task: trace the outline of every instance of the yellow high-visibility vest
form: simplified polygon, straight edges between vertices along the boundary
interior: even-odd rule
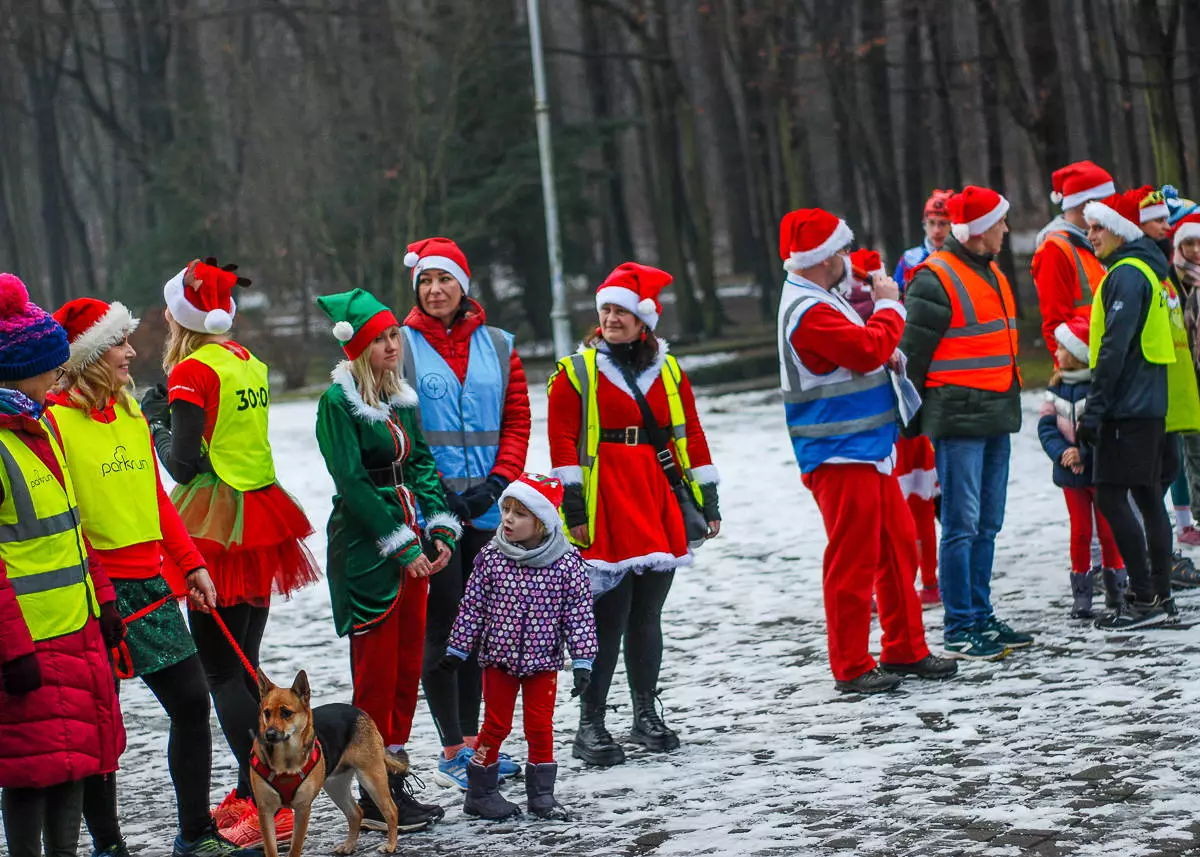
[[[582,470],[582,484],[588,517],[588,545],[594,540],[598,491],[600,427],[597,399],[597,352],[593,347],[559,360],[555,372],[548,384],[548,389],[559,372],[564,372],[581,399],[581,425],[585,433],[579,446],[579,465]],[[686,418],[679,391],[679,382],[682,377],[682,372],[675,358],[668,354],[663,361],[661,376],[668,401],[671,425],[670,438],[678,460],[682,477],[695,498],[697,505],[703,507],[703,497],[700,487],[693,477],[687,445]],[[570,541],[580,546],[584,546],[570,537]]]
[[[115,405],[116,420],[109,424],[93,419],[85,410],[67,405],[51,405],[51,410],[60,434],[68,467],[76,479],[75,488],[84,529],[92,546],[103,551],[162,540],[158,506],[156,465],[148,429],[136,402],[129,398],[132,415],[119,403]]]
[[[184,359],[197,361],[214,369],[220,380],[220,399],[217,417],[207,451],[213,470],[220,479],[239,491],[251,491],[270,485],[275,481],[275,472],[268,437],[268,413],[270,401],[267,366],[252,355],[246,360],[241,359],[220,344],[209,342]]]
[[[1133,266],[1143,274],[1151,285],[1151,297],[1149,309],[1141,335],[1141,349],[1144,357],[1149,363],[1166,365],[1174,363],[1176,359],[1167,302],[1167,295],[1159,279],[1145,262],[1139,259],[1127,257],[1115,263],[1095,290],[1089,326],[1089,366],[1095,368],[1101,343],[1105,330],[1105,312],[1102,297],[1103,287],[1114,271],[1125,265]]]
[[[4,495],[0,505],[0,554],[29,633],[35,642],[68,635],[82,629],[90,617],[99,617],[99,606],[87,567],[86,552],[73,485],[62,451],[50,428],[43,421],[54,455],[64,477],[65,487],[35,453],[11,429],[0,429],[0,484]]]

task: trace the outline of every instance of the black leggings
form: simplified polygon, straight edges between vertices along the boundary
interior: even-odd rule
[[[169,772],[174,785],[180,834],[185,841],[193,841],[210,827],[209,800],[211,765],[211,745],[208,688],[200,659],[193,655],[180,662],[140,677],[160,703],[170,720],[167,754]],[[83,815],[97,852],[115,845],[122,839],[118,820],[116,773],[88,777],[84,782]]]
[[[238,798],[253,798],[247,769],[258,719],[259,695],[256,680],[247,673],[236,653],[212,617],[197,611],[189,611],[189,619],[192,635],[207,676],[209,688],[220,725],[239,768],[237,790]],[[258,668],[260,646],[269,615],[269,607],[254,607],[247,603],[218,608],[219,614],[253,666]]]
[[[4,788],[2,797],[3,818],[9,857],[56,857],[76,857],[77,853],[83,795],[83,782],[76,780],[44,788]]]
[[[629,572],[616,587],[600,596],[593,603],[599,645],[591,681],[584,696],[587,705],[603,706],[606,702],[623,640],[626,671],[631,692],[654,692],[657,688],[663,650],[661,619],[662,610],[674,578],[674,571],[660,572],[649,571],[639,574]]]
[[[478,735],[482,692],[482,675],[474,651],[458,670],[453,672],[437,669],[438,662],[445,653],[452,627],[477,555],[491,539],[494,533],[465,526],[452,558],[445,568],[429,579],[422,675],[422,687],[443,747],[451,747],[463,743],[464,735]]]
[[[1171,593],[1170,573],[1172,565],[1172,529],[1163,500],[1163,491],[1161,485],[1132,487],[1100,483],[1096,488],[1096,504],[1109,524],[1127,569],[1130,588],[1138,601],[1150,601],[1156,596],[1169,597]],[[1130,494],[1141,514],[1144,525],[1144,532],[1129,502]],[[1147,547],[1149,551],[1149,563],[1147,563]]]

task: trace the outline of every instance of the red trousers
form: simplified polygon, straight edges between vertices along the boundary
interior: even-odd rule
[[[486,667],[483,671],[484,722],[477,739],[475,750],[478,761],[485,766],[493,764],[497,759],[501,744],[511,731],[517,694],[522,691],[524,710],[524,732],[528,746],[528,762],[534,765],[553,762],[553,722],[557,685],[557,673],[553,671],[540,672],[523,678],[516,677],[497,667]]]
[[[353,704],[371,716],[387,745],[404,744],[408,741],[417,704],[422,667],[428,588],[428,579],[406,577],[402,594],[385,619],[365,632],[350,636],[350,651],[353,682]]]
[[[917,567],[916,532],[896,477],[879,473],[872,464],[825,464],[803,477],[821,512],[829,541],[824,557],[823,583],[830,664],[835,680],[851,681],[877,666],[868,649],[873,591],[876,597],[883,634],[881,658],[886,663],[913,663],[930,654],[925,641],[921,604],[913,584]]]
[[[934,499],[925,499],[916,495],[910,495],[906,501],[912,516],[916,534],[916,543],[921,584],[923,588],[938,590],[938,540],[935,523],[936,519]]]
[[[1095,504],[1095,488],[1063,488],[1070,519],[1070,552],[1072,573],[1087,573],[1091,566],[1091,543],[1093,531],[1093,515],[1096,525],[1096,530],[1101,548],[1103,566],[1112,569],[1124,569],[1124,563],[1110,527]]]

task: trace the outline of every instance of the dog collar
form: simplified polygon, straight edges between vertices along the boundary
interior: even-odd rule
[[[285,807],[290,805],[298,789],[311,772],[321,757],[322,750],[319,740],[314,740],[312,751],[304,765],[298,773],[282,773],[273,771],[266,763],[261,760],[256,751],[252,751],[250,758],[250,765],[257,774],[280,795],[281,801]]]

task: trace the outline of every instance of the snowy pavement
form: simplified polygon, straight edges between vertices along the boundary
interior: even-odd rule
[[[497,851],[535,855],[1018,855],[1157,855],[1192,853],[1200,844],[1195,783],[1200,776],[1195,737],[1200,726],[1200,627],[1108,637],[1068,617],[1067,514],[1035,432],[1037,396],[1027,395],[1024,429],[1014,441],[1007,524],[998,541],[993,597],[1000,616],[1039,635],[1037,646],[995,664],[965,664],[956,680],[939,685],[908,682],[899,693],[876,699],[837,695],[826,664],[820,577],[824,535],[816,506],[799,481],[776,394],[753,393],[700,399],[700,411],[722,476],[723,531],[677,579],[665,613],[667,647],[661,684],[668,723],[679,730],[684,746],[666,758],[633,751],[624,767],[585,770],[569,755],[576,714],[562,682],[556,724],[560,770],[559,798],[575,815],[569,824],[522,820],[491,825],[462,816],[460,795],[431,785],[437,739],[423,701],[409,748],[415,771],[431,783],[420,797],[444,804],[447,818],[430,832],[401,837],[401,854],[464,855]],[[121,813],[132,852],[148,857],[167,854],[174,831],[174,806],[165,761],[166,718],[140,682],[126,682],[122,698],[130,740],[120,780]],[[274,608],[263,647],[264,668],[280,684],[307,668],[316,702],[349,701],[348,645],[334,634],[323,582]],[[302,502],[319,531],[310,545],[323,561],[331,486],[313,436],[315,402],[295,402],[273,408],[272,439],[282,482]],[[344,820],[324,795],[317,800],[307,853],[328,853],[344,836]],[[214,803],[233,782],[232,760],[214,721]],[[548,469],[543,397],[534,397],[535,427],[528,469]],[[622,704],[609,723],[619,740],[628,730],[629,704],[619,681],[609,701]],[[928,611],[926,621],[931,643],[940,642],[940,611]],[[520,760],[525,754],[518,728],[505,746]],[[1182,595],[1185,619],[1194,618],[1200,596]],[[366,833],[358,851],[370,854],[382,837]],[[519,782],[507,794],[524,803]]]

